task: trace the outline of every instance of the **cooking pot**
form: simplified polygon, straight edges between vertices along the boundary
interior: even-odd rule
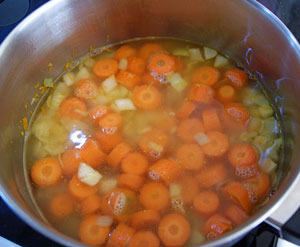
[[[1,196],[16,214],[36,230],[53,240],[67,246],[84,246],[83,244],[60,233],[44,220],[36,208],[26,184],[28,180],[23,163],[23,150],[24,138],[20,133],[20,120],[30,111],[34,109],[34,105],[29,105],[36,92],[34,88],[36,83],[46,77],[55,77],[61,73],[65,63],[75,59],[71,54],[76,51],[78,57],[86,54],[91,46],[100,46],[137,37],[159,36],[164,37],[174,37],[202,43],[219,50],[233,58],[243,65],[261,82],[264,89],[270,97],[280,121],[284,137],[284,147],[281,151],[281,161],[278,167],[278,183],[270,200],[248,222],[219,238],[202,246],[228,246],[235,243],[257,225],[266,220],[271,224],[280,227],[299,206],[298,202],[285,201],[291,191],[300,179],[299,109],[300,77],[300,47],[291,33],[271,12],[255,1],[237,0],[187,0],[183,1],[161,0],[52,0],[40,8],[20,23],[4,41],[0,48],[0,151],[1,163],[0,184]],[[293,205],[293,209],[286,211],[279,210],[286,205]],[[48,73],[47,66],[50,61],[53,65],[52,70]],[[283,217],[275,212],[284,213]],[[28,109],[23,108],[29,102]]]

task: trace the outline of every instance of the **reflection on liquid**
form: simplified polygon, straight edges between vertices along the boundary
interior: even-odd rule
[[[74,130],[76,131],[71,132],[70,137],[70,139],[75,145],[76,143],[75,148],[81,148],[85,143],[87,139],[87,137],[83,132],[79,130]]]

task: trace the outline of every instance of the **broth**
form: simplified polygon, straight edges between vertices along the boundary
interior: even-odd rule
[[[258,83],[233,61],[215,50],[193,43],[169,39],[145,39],[111,46],[97,56],[85,58],[78,66],[61,77],[43,104],[38,108],[30,127],[30,133],[25,148],[25,155],[33,196],[43,216],[61,232],[91,245],[124,246],[144,246],[146,240],[151,246],[193,246],[217,237],[242,224],[268,200],[270,191],[276,180],[276,172],[282,139],[278,122],[273,108],[261,90]]]

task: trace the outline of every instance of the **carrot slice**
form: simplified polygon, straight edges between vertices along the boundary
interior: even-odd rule
[[[161,211],[167,208],[169,204],[169,193],[167,188],[162,183],[156,182],[151,182],[147,184],[146,184],[142,187],[140,191],[140,195],[139,199],[141,203],[146,209],[150,209],[154,210]]]
[[[190,116],[195,109],[196,108],[196,104],[190,101],[186,100],[183,104],[179,109],[176,115],[179,118],[186,118]]]
[[[160,93],[155,87],[148,85],[143,85],[138,87],[137,87],[133,90],[133,94],[132,99],[134,103],[137,107],[142,109],[145,110],[150,110],[155,109],[160,106],[161,102],[161,97]]]
[[[135,232],[135,229],[130,227],[123,223],[120,223],[112,233],[107,243],[107,247],[122,247],[127,246],[130,241],[132,238]]]
[[[244,186],[240,183],[236,181],[229,181],[231,182],[227,183],[223,189],[223,191],[224,195],[228,197],[229,199],[233,200],[238,203],[241,207],[243,209],[248,213],[250,213],[252,209],[252,204],[248,196],[248,192]]]
[[[102,203],[102,199],[99,195],[95,194],[93,194],[83,199],[80,203],[80,211],[81,215],[85,215],[94,213],[98,211],[101,207]]]
[[[61,156],[62,166],[62,171],[64,175],[68,176],[72,175],[77,172],[79,166],[82,161],[83,163],[83,160],[79,153],[80,152],[76,149],[72,148],[71,149],[67,149]]]
[[[126,88],[130,88],[130,89],[141,83],[141,79],[140,76],[137,75],[125,70],[120,70],[116,77],[117,82],[122,85],[126,87]]]
[[[225,76],[232,84],[234,86],[237,88],[242,88],[244,86],[248,79],[248,74],[240,69],[235,68],[230,70],[229,70],[225,72]]]
[[[99,146],[99,145],[96,140],[89,138],[88,138],[84,144],[79,151],[78,151],[81,158],[89,165],[94,168],[95,168],[102,164],[105,159],[105,154],[101,149]]]
[[[184,66],[181,59],[179,58],[181,57],[177,57],[173,58],[175,59],[175,69],[176,71],[181,72],[183,70]]]
[[[216,110],[217,109],[210,109],[203,111],[202,116],[203,124],[206,132],[207,131],[218,131],[222,130],[222,128],[218,114]]]
[[[238,166],[234,167],[234,171],[235,175],[243,179],[247,179],[252,177],[256,175],[258,171],[259,167],[257,163],[254,163],[254,164],[247,166]]]
[[[199,215],[203,217],[207,217],[211,215],[217,211],[219,207],[220,203],[220,202],[219,198],[215,192],[211,191],[202,191],[196,195],[193,201],[193,205]]]
[[[98,77],[102,78],[106,78],[116,73],[117,73],[118,69],[118,63],[116,60],[112,59],[101,59],[103,60],[99,60],[94,66],[93,71]]]
[[[216,163],[218,164],[213,164],[209,166],[206,166],[204,170],[203,168],[196,176],[196,178],[200,187],[203,188],[209,188],[217,184],[219,184],[223,182],[227,177],[228,171],[227,173],[227,168],[221,163]]]
[[[173,181],[177,179],[180,175],[181,173],[181,169],[179,165],[173,160],[169,159],[160,159],[160,160],[156,162],[156,163],[149,167],[148,171],[149,177],[153,180],[161,180],[168,184]]]
[[[220,77],[220,73],[218,70],[213,67],[209,66],[202,66],[195,70],[192,77],[192,83],[197,84],[203,84],[211,86],[215,84],[219,79]]]
[[[82,182],[78,179],[77,175],[74,175],[70,181],[69,180],[68,188],[72,196],[79,200],[82,200],[87,197],[91,195],[96,193],[98,190],[98,189],[97,185],[93,186],[90,186]]]
[[[120,132],[116,132],[112,134],[107,134],[101,131],[98,131],[95,137],[99,143],[101,147],[105,152],[109,152],[110,151],[116,146],[123,141],[121,137]]]
[[[220,117],[222,124],[224,128],[225,129],[229,131],[236,131],[240,132],[244,130],[246,130],[246,125],[242,122],[240,122],[233,118],[227,113],[225,109],[220,113]]]
[[[142,247],[140,246],[147,247],[158,247],[160,246],[160,242],[158,238],[155,234],[150,231],[139,231],[135,233],[132,238],[128,245],[128,247]]]
[[[220,132],[216,131],[210,131],[212,132],[207,132],[206,134],[209,140],[209,142],[203,145],[202,144],[202,149],[205,154],[212,157],[216,157],[221,156],[227,152],[229,147],[229,145],[228,136]]]
[[[165,74],[170,72],[175,71],[175,64],[176,66],[175,60],[173,57],[165,53],[160,53],[150,58],[148,66],[149,71],[156,74]]]
[[[144,74],[146,70],[146,63],[145,59],[138,57],[132,57],[128,58],[128,71],[132,73],[140,76]]]
[[[135,56],[137,52],[136,49],[129,45],[122,45],[120,48],[119,47],[115,53],[115,59],[119,60],[123,58],[127,59],[128,58]]]
[[[138,175],[133,174],[129,174],[123,173],[125,174],[120,174],[117,179],[119,187],[123,187],[136,191],[138,191],[141,186],[143,185],[144,181],[143,177],[142,177]]]
[[[239,226],[240,225],[249,219],[249,217],[246,212],[236,205],[235,204],[231,204],[233,205],[228,206],[225,211],[224,213],[227,218],[230,219],[235,226]]]
[[[185,175],[179,180],[179,184],[180,184],[182,189],[181,194],[182,197],[185,205],[189,205],[193,203],[193,201],[194,197],[198,194],[199,190],[197,180],[191,175]]]
[[[225,103],[229,103],[235,101],[236,97],[236,93],[234,88],[232,86],[228,85],[223,85],[217,90],[217,94],[216,97],[220,102]]]
[[[131,224],[134,228],[138,229],[142,229],[155,226],[159,223],[160,219],[160,216],[158,212],[154,210],[148,209],[147,210],[143,210],[132,214],[131,219]]]
[[[132,149],[127,143],[123,142],[119,144],[109,153],[109,154],[106,159],[107,162],[110,166],[115,167],[119,166],[122,160]]]
[[[201,149],[199,145],[195,144],[184,144],[177,150],[176,155],[178,162],[184,169],[191,170],[197,170],[203,167],[206,161],[205,160],[204,154]]]
[[[157,87],[161,86],[161,85],[160,81],[155,78],[151,73],[148,72],[144,74],[141,79],[142,83],[144,83],[148,85]]]
[[[138,152],[134,152],[127,154],[122,161],[121,165],[122,171],[129,174],[142,175],[146,173],[148,165],[148,161],[144,155]]]
[[[138,53],[138,55],[146,60],[148,60],[150,57],[163,50],[163,48],[160,44],[152,43],[145,43],[140,49]]]
[[[65,193],[60,193],[52,198],[50,202],[50,211],[52,214],[53,215],[60,218],[72,214],[74,210],[74,204],[73,199],[69,194]]]
[[[77,98],[73,97],[67,99],[62,102],[59,108],[59,115],[60,117],[64,117],[72,119],[79,119],[79,120],[84,118],[84,114],[82,113],[86,112],[87,108],[84,102]]]
[[[42,187],[47,187],[52,186],[57,184],[61,181],[62,177],[62,170],[59,161],[53,157],[48,157],[37,161],[32,167],[31,170],[31,177],[34,183],[39,186]]]
[[[212,101],[214,96],[214,92],[212,88],[210,86],[202,84],[195,84],[191,89],[188,95],[188,99],[192,101],[195,101],[201,103],[210,104]]]
[[[225,111],[230,117],[230,118],[239,123],[244,124],[249,120],[250,116],[245,107],[238,103],[230,103],[225,106]]]
[[[215,214],[209,218],[205,223],[203,226],[202,231],[206,238],[206,239],[211,240],[216,238],[231,230],[233,228],[232,225],[231,221],[220,214]]]
[[[162,130],[166,132],[169,132],[175,129],[176,131],[177,123],[177,119],[173,116],[171,115],[167,112],[162,112],[161,116],[153,122],[153,126],[158,129]]]
[[[98,87],[95,81],[91,79],[80,79],[76,84],[74,91],[75,96],[81,99],[86,100],[94,98],[98,93]]]
[[[167,143],[167,136],[163,131],[156,129],[155,129],[146,133],[141,139],[138,144],[141,150],[150,157],[156,159],[162,156],[163,152],[165,151],[165,147]]]
[[[83,242],[90,245],[100,245],[105,243],[107,238],[108,238],[110,230],[110,227],[105,227],[97,225],[97,221],[100,216],[101,215],[89,215],[83,219],[79,227],[79,236],[82,242]]]
[[[116,113],[109,113],[102,117],[99,121],[99,126],[104,133],[109,134],[113,134],[119,130],[122,124],[122,118],[120,114]]]
[[[182,245],[188,240],[189,236],[190,238],[191,228],[189,223],[182,215],[173,213],[175,214],[169,214],[163,217],[158,227],[158,234],[162,242],[167,246],[175,246]]]
[[[195,134],[204,132],[204,128],[201,120],[200,120],[196,118],[191,118],[182,120],[179,126],[177,132],[179,137],[185,142],[190,143],[194,143],[196,142],[195,138]]]
[[[235,167],[251,166],[251,165],[256,163],[257,161],[257,155],[255,150],[252,145],[250,145],[245,143],[241,143],[235,145],[230,149],[228,154],[228,158],[231,164]]]
[[[97,106],[96,106],[90,109],[88,117],[94,124],[98,124],[100,119],[101,118],[107,114],[108,113],[110,113],[110,108],[104,105],[99,105]]]

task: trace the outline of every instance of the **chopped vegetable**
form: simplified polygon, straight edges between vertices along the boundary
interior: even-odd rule
[[[69,72],[63,75],[63,81],[67,84],[65,85],[70,86],[74,84],[75,82],[75,76],[73,72]]]
[[[172,52],[172,55],[177,56],[183,56],[188,57],[189,55],[189,51],[187,49],[183,48],[176,48],[178,49],[174,49]]]
[[[214,62],[214,67],[215,67],[219,68],[224,66],[228,64],[229,64],[229,60],[223,56],[221,55],[217,55]]]
[[[182,191],[182,186],[180,184],[172,183],[169,186],[169,193],[170,197],[176,197],[181,195]]]
[[[199,48],[190,48],[189,50],[188,48],[189,55],[191,60],[198,61],[204,61],[204,60],[202,56]]]
[[[118,85],[118,84],[114,75],[113,75],[109,77],[102,82],[102,87],[106,94],[107,94],[117,87]]]
[[[81,79],[85,79],[90,77],[90,72],[86,69],[88,68],[82,67],[76,75],[75,77],[75,81],[79,81]]]
[[[269,175],[275,171],[276,171],[277,167],[277,164],[271,159],[269,158],[264,159],[261,163],[261,167],[262,171],[263,171],[268,174],[269,174]]]
[[[81,162],[78,169],[78,177],[80,181],[88,185],[93,186],[95,185],[101,180],[102,176],[101,174],[90,166],[83,162]]]
[[[99,191],[101,195],[105,195],[106,194],[113,189],[117,187],[117,179],[114,177],[103,177],[99,183]]]
[[[112,225],[113,221],[113,217],[111,216],[99,216],[97,220],[96,221],[96,225],[100,226],[101,227],[110,227]]]
[[[114,101],[115,104],[119,110],[119,111],[132,110],[136,110],[136,108],[131,100],[131,99],[126,98],[128,99],[118,99]]]
[[[274,112],[272,107],[270,106],[260,106],[258,109],[259,112],[261,117],[263,118],[267,118],[273,116]]]
[[[126,58],[121,58],[119,62],[119,69],[122,70],[126,70],[127,69],[128,61]]]
[[[208,47],[204,47],[204,56],[206,60],[212,59],[212,58],[216,57],[218,53],[217,52],[217,51],[213,49]]]
[[[198,133],[194,136],[194,137],[197,143],[201,146],[210,142],[210,140],[206,134],[202,132]]]
[[[179,73],[174,73],[170,75],[167,78],[171,85],[176,91],[180,92],[184,90],[187,86],[187,84],[186,80],[183,79]]]

